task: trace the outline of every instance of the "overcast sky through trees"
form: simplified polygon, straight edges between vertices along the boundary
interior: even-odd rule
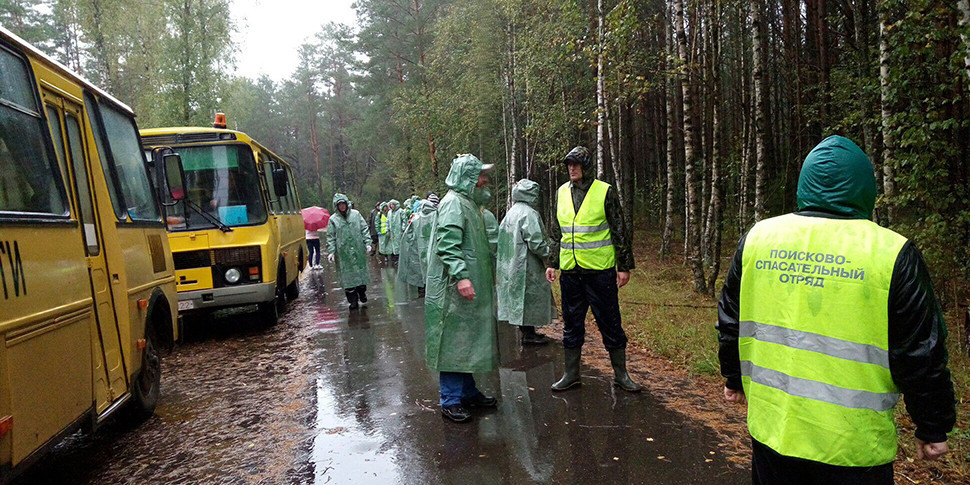
[[[353,0],[235,0],[233,8],[239,38],[236,44],[237,74],[254,79],[263,74],[270,76],[274,81],[281,81],[292,74],[297,65],[297,47],[319,31],[321,26],[331,21],[351,25],[356,24],[356,14],[352,7]]]

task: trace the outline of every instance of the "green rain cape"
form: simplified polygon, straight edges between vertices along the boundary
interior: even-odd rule
[[[397,279],[399,287],[410,286],[420,288],[424,288],[427,272],[427,250],[430,243],[433,219],[436,209],[434,205],[426,200],[421,200],[419,212],[415,213],[404,232],[402,239],[402,248],[399,261]]]
[[[467,373],[493,370],[498,362],[497,332],[494,309],[494,271],[488,238],[480,208],[472,198],[483,163],[472,155],[461,155],[453,161],[446,183],[451,190],[441,199],[432,227],[432,237],[428,255],[426,298],[426,359],[428,365],[432,370]],[[457,282],[468,278],[473,285],[476,295],[472,302],[461,297],[457,289]]]
[[[334,209],[327,227],[327,252],[335,256],[335,262],[338,282],[342,288],[351,288],[370,284],[370,276],[367,264],[366,247],[370,242],[370,238],[366,221],[357,210],[350,209],[349,199],[344,195],[339,193],[334,195],[333,202]],[[342,201],[348,204],[346,216],[337,209],[337,204]]]
[[[393,198],[388,205],[395,207],[387,213],[388,222],[389,254],[399,255],[401,248],[401,238],[404,228],[403,210],[400,206],[400,202]]]
[[[497,286],[498,318],[514,325],[541,326],[551,322],[553,315],[551,287],[545,278],[546,261],[550,253],[550,247],[540,215],[535,208],[539,194],[539,185],[534,181],[523,179],[514,185],[512,191],[512,205],[499,227],[498,238]]]

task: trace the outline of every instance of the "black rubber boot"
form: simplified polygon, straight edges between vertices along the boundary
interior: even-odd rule
[[[358,298],[358,294],[355,288],[354,290],[346,291],[345,292],[349,305],[350,310],[355,310],[359,308]]]
[[[520,326],[521,342],[525,345],[544,345],[550,342],[550,339],[543,335],[537,333],[534,326]]]
[[[629,376],[626,367],[626,355],[625,348],[608,351],[614,372],[614,384],[629,392],[639,392],[643,389],[639,384],[635,383]]]
[[[359,297],[359,301],[362,303],[366,303],[368,300],[366,294],[366,286],[360,286],[357,288],[357,292]]]
[[[564,349],[565,359],[565,371],[563,377],[551,386],[552,391],[563,391],[572,387],[580,384],[579,372],[581,357],[581,347],[579,348],[570,349],[568,348]]]

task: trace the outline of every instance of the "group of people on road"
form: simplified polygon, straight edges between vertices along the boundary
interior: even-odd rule
[[[550,386],[553,391],[563,391],[579,384],[581,348],[584,342],[586,317],[591,308],[614,367],[614,382],[623,389],[635,393],[642,389],[627,373],[625,351],[627,340],[622,325],[617,290],[628,282],[634,261],[617,195],[610,185],[595,179],[588,149],[577,146],[563,158],[571,179],[559,189],[556,218],[550,240],[538,210],[539,184],[523,178],[511,188],[512,203],[500,225],[484,206],[491,199],[486,186],[491,168],[470,154],[456,157],[446,180],[449,191],[442,199],[432,229],[432,242],[428,252],[426,308],[426,359],[430,368],[439,372],[441,413],[448,419],[462,423],[472,421],[472,409],[497,406],[497,400],[478,391],[472,373],[494,370],[498,364],[497,319],[519,326],[522,344],[545,344],[549,339],[535,330],[552,322],[554,315],[552,289],[557,270],[561,271],[562,309],[564,327],[565,371],[561,379]]]
[[[718,304],[719,359],[726,382],[723,393],[728,402],[746,403],[753,450],[754,483],[892,483],[897,443],[893,411],[901,393],[916,428],[919,458],[935,459],[947,452],[946,435],[955,424],[955,403],[944,341],[947,333],[926,264],[913,242],[870,221],[876,196],[875,178],[867,155],[850,140],[835,135],[821,142],[806,158],[799,178],[795,213],[760,221],[740,240]],[[454,422],[471,422],[474,409],[496,407],[498,401],[478,390],[472,373],[493,371],[498,365],[497,320],[519,326],[522,344],[544,344],[549,339],[535,331],[554,320],[552,285],[559,277],[563,324],[564,374],[550,389],[561,392],[579,385],[586,316],[591,309],[614,370],[614,385],[632,393],[642,389],[627,373],[626,345],[618,295],[635,265],[629,231],[616,189],[595,177],[589,150],[577,146],[562,159],[570,178],[557,190],[555,219],[549,235],[538,210],[539,184],[522,179],[511,187],[511,203],[501,224],[486,207],[492,198],[487,187],[492,166],[467,153],[454,159],[446,180],[449,190],[443,198],[410,199],[403,210],[395,200],[377,205],[368,225],[340,193],[333,198],[337,209],[328,232],[328,250],[353,307],[366,299],[366,254],[376,243],[388,264],[398,263],[398,280],[425,290],[426,362],[439,375],[441,415]]]

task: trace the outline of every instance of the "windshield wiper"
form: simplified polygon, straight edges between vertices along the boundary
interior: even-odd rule
[[[225,233],[234,231],[233,229],[225,224],[217,218],[208,213],[203,210],[199,206],[187,199],[183,199],[186,205],[205,218],[209,222],[220,230]]]

